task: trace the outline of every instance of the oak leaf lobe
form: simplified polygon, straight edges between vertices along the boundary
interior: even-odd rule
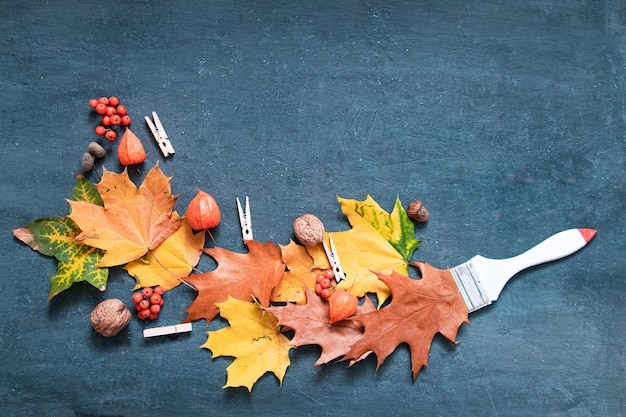
[[[358,322],[364,327],[363,336],[351,347],[350,352],[344,356],[344,360],[358,361],[366,352],[373,351],[377,357],[377,370],[385,360],[402,342],[409,345],[411,357],[412,373],[414,380],[422,367],[427,365],[431,342],[438,332],[452,343],[456,343],[456,335],[461,324],[468,323],[468,309],[456,285],[449,269],[443,270],[437,269],[425,263],[413,263],[422,273],[422,279],[413,279],[396,272],[391,274],[377,273],[378,277],[390,288],[392,295],[391,303],[383,308],[351,319]]]

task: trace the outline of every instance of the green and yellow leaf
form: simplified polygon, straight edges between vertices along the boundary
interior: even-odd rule
[[[98,191],[95,186],[84,177],[80,176],[76,180],[75,185],[72,191],[72,195],[71,200],[76,201],[82,201],[100,206],[103,206],[103,201]]]
[[[365,201],[337,198],[352,228],[346,231],[326,233],[325,239],[328,244],[328,234],[332,235],[342,267],[347,278],[339,283],[337,287],[347,290],[359,298],[369,292],[377,294],[379,306],[391,295],[388,288],[373,271],[389,273],[396,272],[408,275],[409,260],[421,242],[414,238],[414,228],[398,197],[391,215],[384,210],[368,195]],[[329,266],[324,250],[319,245],[307,249],[309,254],[314,260],[314,264],[322,268]]]
[[[105,291],[108,278],[108,269],[97,267],[105,252],[76,241],[76,237],[80,234],[80,230],[74,221],[67,217],[49,217],[36,219],[25,226],[14,230],[14,236],[34,250],[44,255],[55,257],[58,261],[56,274],[51,278],[51,282],[48,299],[52,298],[76,282],[85,281],[101,291]],[[83,198],[96,203],[98,202],[97,191],[84,177],[78,177],[72,192],[73,198]]]
[[[351,225],[354,225],[364,221],[376,229],[403,257],[406,262],[409,262],[414,252],[418,247],[421,242],[414,238],[414,225],[408,216],[398,196],[391,214],[381,208],[377,202],[369,195],[364,201],[360,201],[349,199],[338,198],[343,212],[347,217]]]

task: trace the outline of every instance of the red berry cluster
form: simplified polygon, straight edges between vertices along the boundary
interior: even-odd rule
[[[315,292],[316,294],[325,299],[329,299],[332,294],[333,290],[333,283],[334,275],[333,271],[329,269],[330,270],[326,270],[321,274],[317,275],[316,279]]]
[[[120,102],[119,98],[115,96],[113,96],[106,98],[108,97],[93,98],[89,100],[89,106],[95,110],[97,114],[102,115],[101,124],[96,127],[95,132],[100,136],[105,136],[106,140],[113,141],[117,138],[117,132],[113,130],[113,126],[118,126],[129,127],[131,123],[131,119],[127,114],[127,108],[122,104]]]
[[[161,310],[163,303],[163,298],[164,290],[160,285],[154,288],[146,287],[139,291],[133,292],[132,299],[135,304],[135,310],[136,308],[138,318],[142,320],[156,320]]]

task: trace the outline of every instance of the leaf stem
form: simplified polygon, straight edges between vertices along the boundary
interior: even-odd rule
[[[195,287],[190,283],[186,281],[172,272],[155,256],[154,252],[152,252],[152,256],[156,261],[163,269],[174,277],[182,283],[186,285],[197,292],[198,291],[196,287]]]

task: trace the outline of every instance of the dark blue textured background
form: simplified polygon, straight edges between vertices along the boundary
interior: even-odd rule
[[[0,5],[0,110],[2,149],[0,156],[0,277],[0,414],[4,416],[126,416],[291,415],[560,416],[626,416],[624,323],[626,312],[624,160],[626,155],[626,6],[623,1],[309,1],[111,1],[57,2],[1,0]],[[523,272],[507,286],[496,304],[470,315],[471,325],[461,327],[458,346],[436,337],[428,365],[412,383],[408,349],[402,345],[376,373],[373,356],[349,369],[343,363],[313,368],[319,351],[315,346],[296,349],[282,387],[268,373],[249,394],[245,388],[223,390],[229,358],[211,359],[210,351],[198,347],[206,341],[206,323],[196,322],[192,333],[175,338],[144,341],[138,319],[116,338],[104,339],[90,329],[88,315],[103,298],[118,297],[129,302],[133,280],[121,269],[113,269],[105,294],[79,283],[47,303],[46,294],[57,264],[14,239],[11,231],[38,217],[66,214],[75,171],[97,123],[86,103],[90,97],[118,94],[135,118],[133,126],[148,150],[144,171],[158,161],[179,197],[177,208],[183,211],[198,186],[216,196],[224,217],[214,236],[221,247],[242,251],[234,198],[250,195],[256,240],[288,244],[294,218],[306,212],[317,214],[331,232],[348,228],[335,196],[363,200],[368,193],[390,211],[398,194],[404,203],[421,198],[431,211],[431,221],[415,231],[423,243],[413,258],[440,268],[456,265],[477,254],[495,258],[517,255],[553,233],[576,226],[599,229],[591,244],[573,256]],[[164,161],[141,119],[154,110],[160,114],[177,153]],[[179,323],[195,294],[184,286],[169,293],[159,324]],[[112,153],[104,161],[108,170],[121,170]],[[212,262],[204,257],[198,268],[209,271]],[[223,320],[215,320],[208,330],[224,327]]]

